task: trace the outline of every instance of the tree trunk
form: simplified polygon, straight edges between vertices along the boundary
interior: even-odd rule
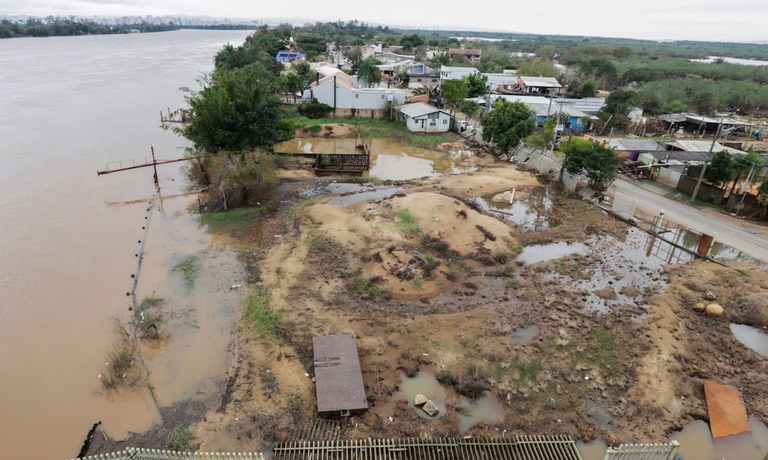
[[[732,186],[728,195],[729,200],[732,194],[733,194],[737,183],[740,178],[741,174],[741,170],[740,169],[737,173],[732,185]]]

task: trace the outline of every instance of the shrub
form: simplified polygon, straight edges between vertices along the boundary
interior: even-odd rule
[[[297,109],[299,114],[307,117],[312,119],[316,119],[323,118],[329,115],[334,109],[330,106],[326,104],[320,103],[317,99],[313,98],[310,101],[297,105]]]

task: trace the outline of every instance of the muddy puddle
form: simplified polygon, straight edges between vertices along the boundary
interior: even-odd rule
[[[511,339],[513,343],[520,345],[529,345],[534,342],[538,335],[540,329],[538,325],[531,325],[526,327],[516,329],[511,332]]]
[[[517,257],[517,261],[521,262],[526,265],[558,259],[571,255],[578,254],[585,255],[589,250],[587,245],[580,243],[557,242],[555,243],[540,245],[533,245],[525,247]]]
[[[514,191],[514,195],[510,192],[486,195],[471,200],[488,214],[500,218],[509,223],[516,226],[521,232],[541,231],[558,226],[560,222],[548,214],[553,205],[553,196],[549,189],[541,187],[532,187]]]
[[[768,358],[768,331],[745,325],[741,325],[732,323],[730,329],[737,340],[747,347],[760,354]]]
[[[449,153],[430,150],[411,146],[387,139],[374,138],[365,140],[371,155],[371,169],[365,174],[385,180],[405,180],[439,175],[465,173],[475,171],[477,168],[466,163],[467,159],[471,157],[471,152],[461,150]],[[318,138],[296,138],[275,145],[275,152],[289,154],[334,154],[355,153],[356,138],[331,139]]]
[[[503,422],[504,414],[503,406],[497,399],[487,393],[486,395],[474,401],[468,398],[461,396],[462,405],[459,414],[459,429],[460,433],[464,433],[476,425],[485,424],[489,424],[493,425]]]
[[[413,377],[409,378],[406,374],[401,372],[401,383],[396,398],[407,400],[408,406],[414,410],[420,417],[428,419],[437,418],[446,414],[448,410],[454,410],[458,411],[459,431],[463,433],[475,426],[481,424],[497,424],[502,422],[504,414],[503,406],[493,395],[487,394],[475,400],[459,395],[441,385],[433,373],[421,370]],[[414,406],[414,398],[419,394],[424,395],[436,405],[440,412],[436,417],[430,417],[419,407]],[[448,409],[447,406],[456,404],[456,409]]]
[[[414,377],[410,378],[404,373],[401,372],[401,378],[400,391],[395,395],[400,398],[407,400],[408,406],[412,408],[420,417],[429,419],[434,418],[426,414],[422,409],[415,406],[413,401],[417,394],[421,394],[425,396],[434,403],[440,412],[436,417],[440,417],[446,413],[446,407],[445,402],[448,396],[448,391],[439,382],[433,373],[425,371],[420,371]]]

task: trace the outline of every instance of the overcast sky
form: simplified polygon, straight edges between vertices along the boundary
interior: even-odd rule
[[[449,0],[427,2],[394,0],[376,2],[356,0],[291,0],[285,1],[239,0],[0,0],[0,14],[61,15],[207,15],[219,17],[260,18],[290,17],[323,20],[358,19],[366,22],[400,26],[497,30],[528,33],[607,36],[656,39],[688,39],[712,41],[749,41],[768,42],[768,0],[742,0],[735,2],[724,0],[592,0],[504,1],[478,0],[458,2]]]

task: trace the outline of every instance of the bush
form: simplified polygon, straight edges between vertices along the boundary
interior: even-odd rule
[[[297,105],[297,109],[299,114],[307,117],[313,119],[323,118],[329,115],[334,109],[330,106],[326,104],[321,103],[314,98],[313,97],[310,101]]]
[[[246,203],[252,204],[258,201],[263,201],[278,181],[275,163],[273,156],[262,151],[254,151],[237,154],[223,154],[213,157],[201,157],[199,162],[191,163],[187,173],[189,178],[200,185],[204,185],[206,180],[210,182],[209,189],[209,210],[214,210],[233,207]]]

